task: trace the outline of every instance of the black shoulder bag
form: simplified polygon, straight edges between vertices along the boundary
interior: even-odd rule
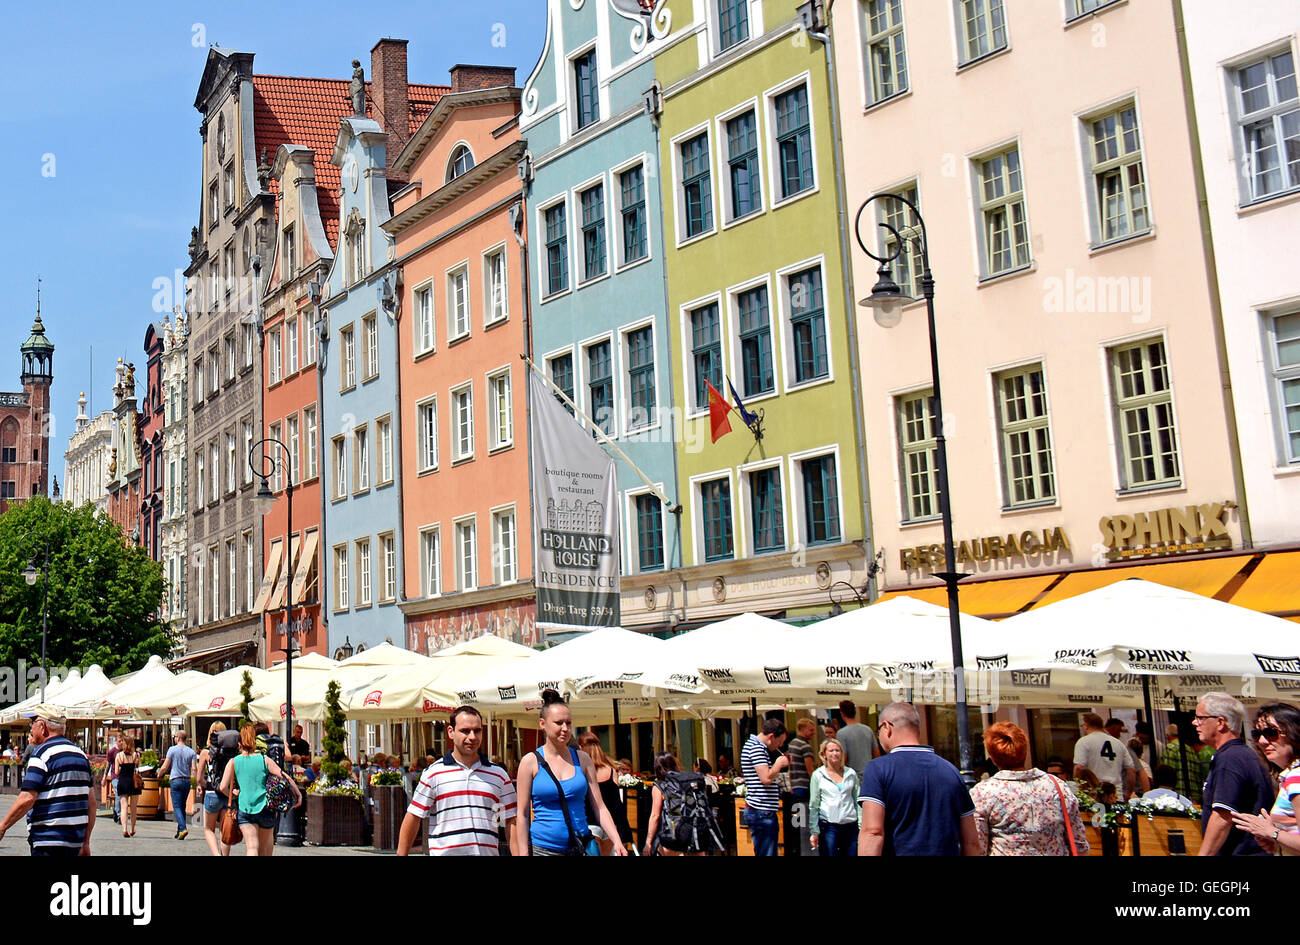
[[[566,856],[587,856],[586,845],[590,838],[589,833],[586,840],[575,830],[567,802],[567,798],[561,783],[544,758],[543,749],[538,748],[536,752],[540,769],[545,771],[556,785],[561,809],[569,835],[569,844],[566,852]],[[580,773],[581,767],[575,754],[573,762]]]

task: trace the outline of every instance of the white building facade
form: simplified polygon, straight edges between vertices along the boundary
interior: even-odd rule
[[[107,471],[111,457],[114,414],[110,411],[103,411],[92,419],[86,414],[87,398],[82,391],[77,401],[79,409],[75,422],[75,430],[66,449],[63,488],[64,498],[75,507],[91,503],[100,511],[108,512]]]
[[[187,407],[188,325],[185,314],[178,312],[174,321],[163,323],[162,390],[165,411],[163,431],[163,512],[160,556],[167,588],[162,607],[163,619],[178,628],[185,626],[187,596],[188,516],[186,412]]]

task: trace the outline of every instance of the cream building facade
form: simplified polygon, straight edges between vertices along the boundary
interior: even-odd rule
[[[186,616],[188,545],[188,442],[186,438],[188,382],[188,324],[185,314],[178,311],[175,321],[163,321],[161,368],[164,409],[163,442],[163,510],[160,555],[167,587],[162,610],[164,620],[180,630],[185,626]]]
[[[76,507],[90,503],[101,511],[108,511],[107,470],[111,460],[114,416],[112,411],[103,411],[92,419],[86,414],[87,400],[85,393],[81,391],[78,401],[78,414],[75,421],[75,429],[65,453],[63,492],[66,500]]]
[[[901,193],[918,203],[928,229],[958,569],[973,576],[963,583],[963,609],[998,617],[1030,604],[1066,572],[1242,548],[1244,536],[1229,409],[1225,402],[1209,251],[1198,218],[1195,141],[1189,129],[1173,12],[1169,4],[1086,0],[972,0],[962,3],[837,0],[829,11],[838,74],[849,221],[873,193]],[[887,331],[860,307],[859,334],[874,540],[883,551],[885,591],[932,585],[943,567],[925,303],[904,307],[901,324]],[[878,224],[893,224],[907,245],[893,273],[911,296],[920,296],[921,259],[899,201],[874,201],[862,213],[862,238],[877,255],[888,255],[898,241]],[[878,266],[854,246],[855,296],[870,295]],[[1024,577],[1016,593],[984,578]]]

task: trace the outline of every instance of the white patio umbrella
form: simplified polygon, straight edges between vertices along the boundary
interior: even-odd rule
[[[19,702],[0,713],[0,724],[11,723],[25,717],[24,713],[42,704],[40,691],[30,697]],[[63,679],[56,676],[47,680],[45,687],[45,698],[46,704],[60,692],[80,681],[81,675],[79,668],[72,668]]]
[[[97,698],[91,698],[66,706],[66,713],[69,718],[88,719],[112,717],[114,704],[111,700],[118,694],[129,695],[143,691],[166,680],[174,678],[174,674],[165,667],[161,656],[154,655],[150,657],[145,666],[137,671],[115,677],[111,680],[112,687]]]
[[[422,664],[430,658],[419,653],[386,642],[360,651],[336,664],[340,667],[363,666],[406,666]],[[299,661],[295,659],[295,670]]]
[[[132,680],[107,694],[92,711],[95,717],[126,719],[170,718],[174,714],[161,709],[156,716],[137,711],[136,705],[155,705],[170,706],[174,698],[211,679],[212,675],[194,670],[187,670],[177,674],[167,672],[165,676],[154,676],[152,682],[148,679]]]
[[[310,673],[298,686],[296,676],[293,694],[294,717],[296,721],[311,722],[323,721],[326,715],[328,686],[332,682],[338,682],[340,687],[340,705],[355,691],[367,686],[402,667],[396,664],[349,664],[343,661],[332,669]],[[274,723],[285,721],[287,709],[284,674],[280,673],[271,677],[270,687],[249,703],[249,715],[252,720]],[[431,661],[426,658],[420,657],[426,663]]]
[[[292,662],[292,670],[295,674],[301,672],[307,673],[331,670],[339,665],[339,662],[315,652],[310,652],[302,655],[295,656]],[[268,668],[268,672],[275,673],[284,673],[288,664],[283,661]]]
[[[100,664],[92,664],[80,680],[74,684],[64,687],[54,698],[47,695],[46,704],[61,708],[66,716],[68,707],[78,705],[85,701],[99,698],[114,688],[112,681],[104,674]]]
[[[280,678],[255,666],[236,666],[196,683],[153,692],[136,700],[131,707],[137,717],[156,718],[191,715],[238,715],[242,698],[241,689],[244,672],[248,673],[252,679],[251,694],[253,699],[272,690]]]

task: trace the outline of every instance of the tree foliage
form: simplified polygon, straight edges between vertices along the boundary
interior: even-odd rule
[[[249,714],[249,704],[252,700],[252,680],[251,673],[247,670],[243,670],[240,691],[241,695],[240,712],[241,716],[239,726],[241,729],[248,724],[252,724]]]
[[[343,779],[343,772],[340,763],[345,757],[345,725],[346,717],[340,705],[340,686],[337,680],[332,680],[327,686],[323,744],[324,758],[322,765],[322,773],[332,782],[337,782]]]
[[[100,665],[109,676],[142,668],[151,655],[168,655],[174,642],[158,616],[164,590],[163,568],[127,538],[113,521],[87,504],[76,508],[67,503],[53,503],[41,496],[11,506],[0,518],[0,665],[16,666],[20,659],[37,666],[41,657],[42,603],[48,577],[47,665],[51,667]],[[48,546],[49,569],[30,587],[21,573],[31,564],[43,573]]]

